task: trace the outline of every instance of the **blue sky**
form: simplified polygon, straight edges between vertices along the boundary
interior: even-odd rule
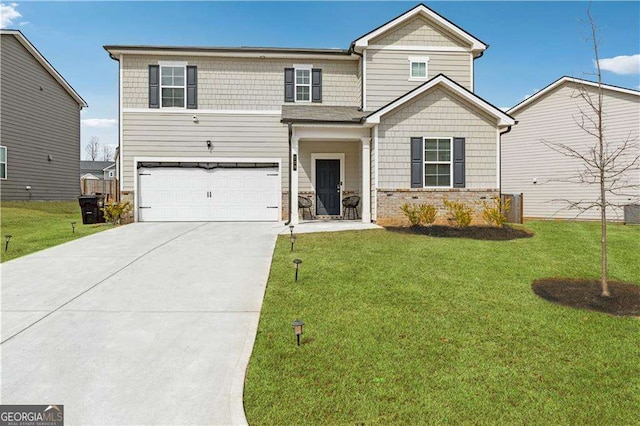
[[[110,59],[101,46],[108,44],[133,44],[221,46],[335,47],[347,48],[352,40],[414,6],[417,2],[147,2],[2,2],[2,27],[20,29],[90,105],[83,113],[82,145],[95,135],[105,144],[117,145],[117,62]],[[425,2],[431,8],[490,45],[484,56],[475,62],[475,92],[498,107],[510,107],[563,75],[588,78],[594,70],[591,46],[586,40],[589,31],[585,12],[589,3],[583,2]],[[594,2],[592,7],[601,35],[600,55],[613,71],[603,71],[604,82],[635,89],[640,87],[640,55],[640,37],[640,2]]]

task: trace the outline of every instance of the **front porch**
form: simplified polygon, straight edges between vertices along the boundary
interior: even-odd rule
[[[337,219],[354,219],[367,224],[371,224],[371,173],[370,130],[361,126],[323,126],[293,125],[291,157],[291,199],[293,205],[291,223],[295,225],[308,220],[319,221]],[[344,201],[348,197],[359,197],[356,209],[345,208]],[[303,205],[310,205],[305,208],[297,208]],[[298,202],[300,196],[302,204]]]

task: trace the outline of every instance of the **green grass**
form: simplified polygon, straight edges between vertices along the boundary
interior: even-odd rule
[[[0,231],[2,244],[0,257],[2,262],[9,260],[51,247],[110,228],[108,224],[88,225],[83,225],[80,208],[77,201],[61,202],[34,202],[3,202],[0,208]],[[8,249],[5,253],[5,233],[13,236],[10,241]],[[71,221],[76,221],[75,233],[72,232]]]
[[[531,222],[526,226],[537,234],[534,238],[500,242],[436,238],[388,232],[384,230],[298,235],[295,254],[289,252],[288,237],[281,236],[277,243],[257,336],[245,387],[245,409],[250,424],[418,424],[433,423],[492,424],[638,424],[640,401],[640,320],[563,307],[538,298],[530,289],[535,278],[555,276],[594,278],[599,277],[599,238],[598,223]],[[640,283],[640,227],[613,225],[609,227],[609,263],[611,279]],[[290,323],[297,318],[306,322],[302,346],[297,348]],[[293,257],[302,258],[299,283],[294,283]]]

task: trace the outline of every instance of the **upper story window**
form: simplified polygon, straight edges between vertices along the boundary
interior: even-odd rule
[[[427,80],[428,72],[428,67],[429,57],[409,57],[410,70],[409,79],[412,80]]]
[[[161,83],[161,90],[162,108],[185,108],[186,79],[185,77],[186,71],[186,66],[182,65],[160,65]]]
[[[7,148],[3,146],[0,146],[0,179],[7,179]]]
[[[452,138],[424,138],[424,187],[451,187],[452,167]]]
[[[295,68],[295,98],[296,102],[311,102],[311,72],[312,68],[311,65],[297,65]]]

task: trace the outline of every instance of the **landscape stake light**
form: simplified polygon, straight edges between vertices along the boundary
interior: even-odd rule
[[[294,225],[291,225],[289,226],[291,237],[293,237],[293,233]]]
[[[9,242],[12,237],[13,236],[9,234],[5,234],[5,253],[8,249]]]
[[[298,274],[299,266],[302,262],[302,260],[297,258],[293,260],[293,264],[294,262],[296,269],[295,276],[295,280],[297,283],[298,278]]]
[[[75,227],[76,223],[77,222],[73,221],[71,223],[72,228],[72,232],[75,233]]]
[[[293,252],[294,248],[294,244],[296,240],[296,236],[292,235],[291,236],[291,240],[290,238],[291,246],[291,252]]]
[[[292,324],[297,341],[297,345],[300,346],[300,337],[302,333],[303,335],[303,326],[305,323],[297,319],[296,319]]]

